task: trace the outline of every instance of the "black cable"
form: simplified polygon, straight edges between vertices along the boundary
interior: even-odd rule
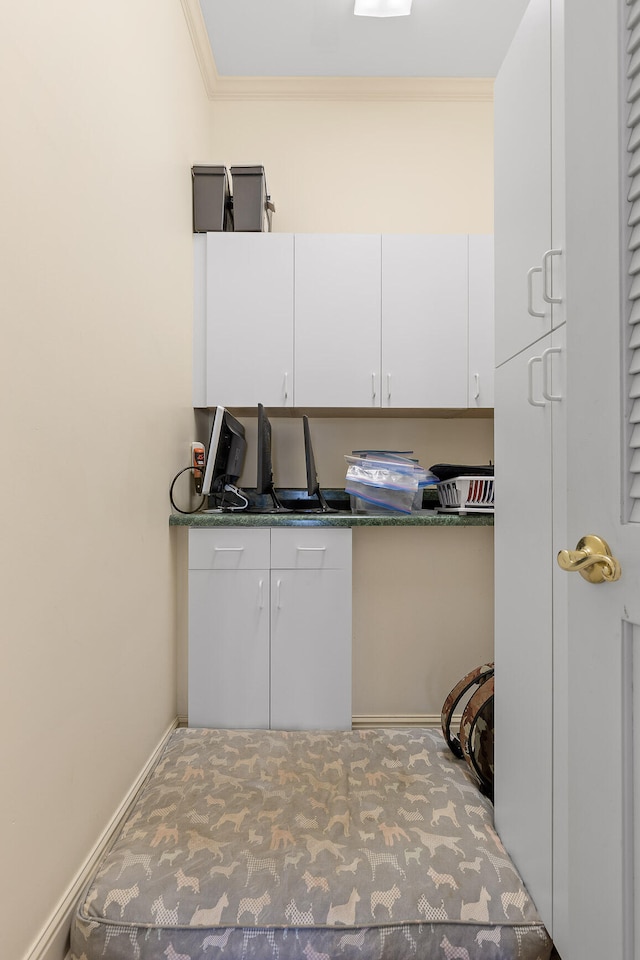
[[[199,505],[193,510],[182,510],[174,503],[173,494],[175,484],[179,477],[184,473],[188,471],[195,471],[197,468],[193,465],[184,468],[178,472],[171,483],[169,493],[170,501],[173,508],[179,513],[188,515],[199,512],[202,508],[207,498],[206,494],[202,496],[202,499]]]

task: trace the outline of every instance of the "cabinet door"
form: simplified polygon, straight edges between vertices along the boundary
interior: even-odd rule
[[[473,408],[490,408],[494,406],[494,242],[493,235],[469,235],[469,355],[468,378],[468,407]]]
[[[189,620],[188,707],[189,725],[211,727],[269,727],[269,650],[270,534],[268,529],[194,529],[189,529]]]
[[[495,815],[498,832],[524,879],[545,923],[550,927],[552,882],[553,644],[552,585],[549,558],[552,554],[552,424],[553,402],[544,398],[543,387],[552,395],[550,355],[543,353],[552,345],[550,335],[497,369],[495,415],[496,502],[495,513],[495,647],[496,681],[495,714]]]
[[[382,407],[467,407],[467,330],[468,318],[467,235],[384,235],[382,239]]]
[[[240,233],[207,234],[207,301],[206,305],[207,405],[253,406],[260,402],[267,406],[293,406],[293,235],[287,234]]]
[[[496,363],[501,363],[544,335],[551,329],[551,305],[543,299],[542,257],[551,245],[551,79],[550,0],[531,0],[518,31],[496,79],[494,96],[495,130],[495,232],[496,286],[501,291],[496,306]]]
[[[267,728],[269,723],[269,570],[189,570],[189,620],[188,721],[190,726],[237,728]]]
[[[380,406],[380,236],[347,234],[327,235],[304,234],[295,236],[295,404],[299,407],[365,407]]]
[[[285,729],[350,729],[352,720],[351,692],[352,688],[352,623],[351,530],[272,530],[271,727]]]

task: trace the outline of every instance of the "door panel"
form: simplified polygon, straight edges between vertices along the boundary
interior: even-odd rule
[[[622,48],[617,0],[601,0],[586,16],[580,0],[565,0],[565,71],[566,176],[566,260],[567,336],[566,369],[567,465],[566,548],[574,549],[581,536],[594,533],[605,539],[622,566],[620,581],[593,585],[575,573],[556,572],[556,580],[566,578],[567,601],[568,753],[568,877],[570,929],[566,944],[558,944],[562,956],[572,960],[599,960],[603,957],[637,958],[633,937],[634,915],[633,848],[629,835],[631,812],[635,806],[629,735],[638,712],[629,698],[629,670],[635,662],[637,625],[640,621],[640,524],[622,522],[625,486],[623,448],[626,399],[621,378],[628,324],[623,296],[628,213],[619,199],[628,192],[619,181],[627,135],[622,127],[619,78],[627,66],[618,60]],[[584,227],[588,209],[589,229]]]
[[[380,281],[381,239],[379,235],[337,234],[297,234],[295,240],[295,406],[341,407],[380,407]]]
[[[189,575],[189,726],[263,728],[269,727],[269,570],[190,570]]]
[[[260,402],[267,406],[293,406],[293,304],[294,282],[293,235],[254,233],[207,233],[206,345],[207,367],[207,406],[252,406]]]
[[[549,355],[543,361],[543,352],[552,346],[551,335],[496,369],[496,447],[495,573],[496,589],[495,650],[495,813],[497,830],[521,874],[548,929],[552,927],[552,692],[553,688],[552,579],[548,561],[552,551],[552,403],[543,397],[543,374]]]
[[[494,254],[494,235],[469,235],[469,334],[468,397],[467,405],[471,408],[494,408],[494,372],[495,339]]]
[[[399,408],[424,407],[467,407],[468,239],[466,235],[403,235],[387,234],[382,237],[382,406]]]
[[[271,689],[271,727],[279,729],[350,729],[352,720],[351,697],[351,570],[319,570],[273,570],[272,577]]]
[[[519,30],[502,65],[495,84],[495,255],[496,283],[501,293],[496,305],[496,363],[501,363],[551,330],[551,305],[544,302],[542,294],[542,256],[551,245],[551,73],[550,0],[531,0]],[[530,276],[530,290],[528,286],[528,274],[533,267],[537,271]],[[542,316],[532,316],[527,305]]]

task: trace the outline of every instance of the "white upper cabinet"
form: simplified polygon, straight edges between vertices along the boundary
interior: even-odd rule
[[[400,408],[439,407],[467,407],[467,362],[468,284],[467,235],[383,235],[382,242],[382,380],[381,406]]]
[[[489,407],[493,406],[493,249],[491,236],[427,235],[213,233],[195,237],[194,406],[251,407],[260,402],[269,407],[399,409]]]
[[[303,407],[363,407],[380,406],[380,351],[381,319],[380,302],[381,240],[379,235],[332,234],[301,234],[295,236],[295,405]]]
[[[548,300],[551,290],[552,255],[544,256],[551,248],[551,77],[550,0],[536,0],[528,6],[519,30],[506,56],[495,83],[495,237],[496,283],[501,292],[496,311],[496,364],[500,364],[551,331],[551,304]]]
[[[494,235],[469,235],[469,353],[468,376],[468,398],[467,407],[472,408],[493,408],[494,401]]]
[[[294,310],[293,297],[294,281],[293,234],[243,233],[207,233],[206,270],[206,407],[222,403],[227,406],[252,406],[260,402],[267,406],[287,407],[293,405],[293,348]]]

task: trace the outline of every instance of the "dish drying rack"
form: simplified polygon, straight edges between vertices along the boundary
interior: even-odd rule
[[[485,476],[460,476],[447,480],[440,481],[437,486],[440,505],[437,509],[438,512],[463,514],[470,513],[494,513],[494,478]]]

